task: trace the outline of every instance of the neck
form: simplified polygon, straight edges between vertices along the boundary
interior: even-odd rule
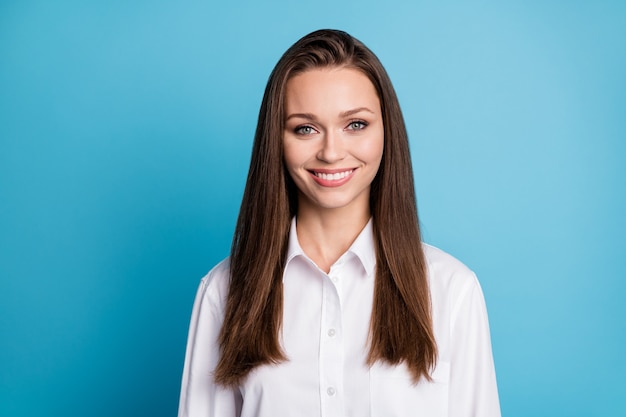
[[[297,218],[297,234],[300,245],[307,256],[322,270],[328,273],[331,267],[349,248],[368,222],[371,214],[368,206],[356,211],[352,208],[343,208],[323,210],[308,210],[306,206],[301,206],[298,211]]]

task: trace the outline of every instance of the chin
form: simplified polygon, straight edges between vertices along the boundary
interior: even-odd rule
[[[324,200],[317,200],[309,202],[313,208],[318,207],[316,208],[329,210],[338,209],[348,208],[352,206],[356,208],[361,203],[354,199],[350,200],[342,199],[334,199],[330,200],[326,199]]]

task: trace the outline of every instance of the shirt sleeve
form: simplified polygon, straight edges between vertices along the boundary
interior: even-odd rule
[[[211,273],[201,281],[194,303],[189,330],[183,373],[178,414],[179,417],[236,417],[240,415],[241,399],[238,390],[221,387],[214,382],[213,373],[219,358],[218,337],[222,321],[222,317],[215,303],[211,298]]]
[[[472,273],[472,279],[461,294],[452,317],[451,330],[451,340],[452,344],[450,378],[449,417],[501,417],[494,364],[492,353],[488,320],[484,297],[476,276]]]

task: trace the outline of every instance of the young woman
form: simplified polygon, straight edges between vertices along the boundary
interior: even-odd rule
[[[216,266],[201,282],[193,309],[182,382],[179,415],[192,417],[367,416],[500,416],[500,412],[486,311],[482,293],[474,274],[460,262],[436,248],[421,243],[407,135],[400,107],[390,80],[376,56],[360,42],[342,31],[322,30],[307,35],[287,50],[270,75],[260,111],[249,173],[229,258]]]

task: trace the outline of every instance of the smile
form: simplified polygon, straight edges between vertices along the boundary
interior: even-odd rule
[[[354,170],[355,169],[351,169],[346,171],[341,172],[329,173],[312,171],[315,176],[324,180],[333,181],[335,181],[340,180],[349,176]]]
[[[355,167],[351,169],[342,170],[326,170],[322,171],[312,170],[309,171],[313,179],[319,186],[332,188],[339,187],[349,182],[354,175],[356,170]]]

